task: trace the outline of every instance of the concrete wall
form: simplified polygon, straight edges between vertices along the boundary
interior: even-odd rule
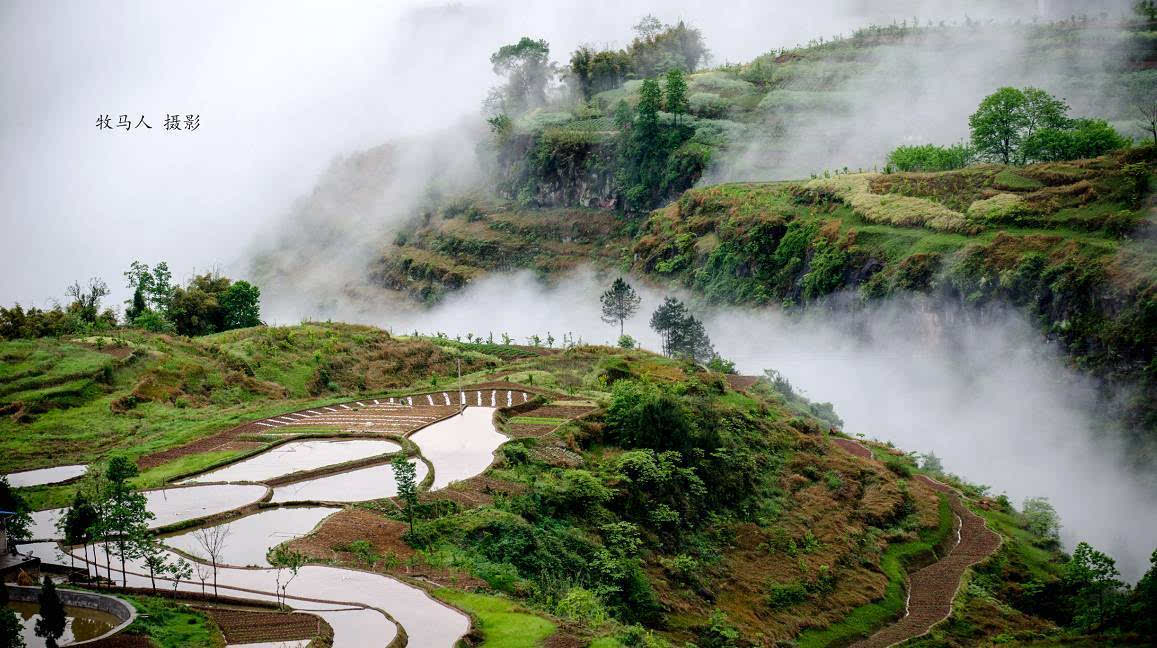
[[[67,607],[72,607],[98,610],[109,614],[119,620],[119,624],[103,635],[86,641],[69,644],[73,647],[92,643],[119,633],[130,625],[136,617],[136,611],[134,607],[121,599],[111,596],[86,591],[57,588],[57,592],[63,604]],[[36,602],[41,588],[10,585],[6,585],[11,600],[25,602]]]

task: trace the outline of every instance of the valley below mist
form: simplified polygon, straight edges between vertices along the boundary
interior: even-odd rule
[[[832,402],[847,434],[888,442],[905,451],[937,454],[946,471],[990,487],[990,496],[1007,494],[1018,507],[1028,497],[1047,497],[1061,515],[1061,542],[1070,550],[1078,541],[1089,541],[1115,556],[1124,577],[1133,582],[1144,572],[1157,530],[1157,473],[1125,443],[1113,404],[1127,394],[1105,394],[1095,381],[1067,365],[1065,356],[1019,313],[1011,308],[974,309],[924,296],[899,297],[868,305],[846,292],[800,312],[772,306],[759,308],[705,306],[699,309],[717,353],[735,362],[738,373],[756,376],[771,368],[782,373],[799,393],[816,402]],[[565,336],[577,344],[614,345],[619,329],[601,321],[597,297],[614,276],[588,268],[546,285],[529,272],[493,275],[474,283],[427,309],[388,291],[365,287],[308,298],[288,290],[267,295],[263,307],[271,324],[295,324],[304,319],[346,321],[378,326],[397,335],[493,336],[510,335],[515,344],[530,344],[530,336],[553,336],[559,348]],[[665,295],[691,296],[632,279],[642,301],[639,314],[627,322],[626,331],[645,349],[657,351],[662,341],[646,322]]]

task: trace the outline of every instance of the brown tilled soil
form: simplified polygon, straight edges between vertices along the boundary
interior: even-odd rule
[[[122,632],[116,635],[87,644],[88,648],[153,648],[153,644],[148,637],[141,635],[131,635]]]
[[[544,425],[532,424],[508,424],[506,430],[511,437],[518,438],[539,437],[550,432],[557,426],[548,424]]]
[[[872,458],[873,454],[870,449],[859,443],[853,440],[838,438],[830,438],[831,442],[845,450],[853,455],[865,458]]]
[[[378,514],[363,509],[349,509],[329,517],[319,529],[308,535],[291,541],[290,547],[310,557],[360,569],[367,569],[367,565],[350,552],[340,550],[356,540],[369,541],[376,552],[384,557],[392,553],[398,560],[397,565],[387,572],[430,581],[438,585],[468,589],[485,587],[485,582],[471,577],[467,573],[452,569],[432,567],[427,565],[408,566],[408,559],[417,553],[402,539],[408,529],[406,524],[385,518]],[[384,566],[380,563],[373,567],[381,571]]]
[[[217,623],[229,644],[288,641],[311,639],[324,633],[326,623],[319,617],[306,613],[286,613],[210,607],[202,607],[197,608]]]
[[[469,479],[456,482],[445,488],[422,494],[422,500],[448,500],[456,502],[461,508],[472,508],[490,503],[496,494],[512,495],[523,494],[526,490],[526,485],[502,480],[482,474]]]
[[[319,528],[313,532],[290,542],[290,547],[307,555],[322,560],[353,561],[353,554],[338,549],[358,540],[369,541],[378,553],[385,555],[391,552],[404,561],[414,554],[414,550],[401,538],[409,528],[404,523],[388,519],[379,514],[364,509],[350,508],[339,512],[325,519]]]
[[[971,512],[963,503],[959,494],[955,489],[922,475],[917,475],[913,479],[936,491],[947,494],[951,509],[960,519],[959,542],[944,558],[911,574],[909,578],[909,596],[906,615],[898,621],[882,629],[867,639],[853,644],[853,648],[884,648],[925,634],[951,614],[953,602],[966,569],[992,555],[1000,546],[1001,540],[998,534],[987,528],[984,519]],[[856,456],[871,457],[871,451],[858,442],[844,439],[831,439],[834,443]]]
[[[183,446],[154,453],[138,459],[138,465],[143,469],[155,467],[185,456],[215,451],[252,449],[258,445],[242,439],[248,435],[277,433],[292,434],[296,428],[326,427],[348,432],[389,436],[406,435],[421,427],[458,411],[459,406],[457,390],[449,390],[451,404],[446,404],[441,391],[432,393],[433,406],[424,394],[413,396],[413,406],[402,406],[396,401],[391,406],[388,399],[363,399],[342,404],[303,409],[246,423],[216,434],[199,439]],[[467,404],[477,404],[479,387],[474,386],[466,390]],[[483,405],[489,405],[490,387],[481,389]],[[524,389],[513,395],[513,404],[520,404]],[[505,406],[505,392],[502,392],[496,403],[500,408]]]
[[[726,379],[731,388],[738,391],[744,391],[751,388],[753,386],[761,379],[757,376],[730,375],[726,375]]]
[[[421,427],[458,411],[461,397],[457,388],[449,388],[412,395],[413,406],[403,406],[402,397],[354,400],[341,404],[302,409],[246,423],[216,434],[199,439],[183,446],[154,453],[137,459],[139,467],[146,470],[185,456],[223,450],[255,448],[242,438],[248,435],[276,433],[292,434],[296,428],[330,427],[346,432],[404,436]],[[496,407],[506,407],[507,391],[513,406],[523,405],[536,395],[549,393],[542,390],[503,381],[493,381],[463,387],[467,405],[489,405],[493,393]]]
[[[584,415],[593,411],[598,408],[591,406],[567,406],[548,405],[534,409],[531,411],[520,414],[520,416],[526,416],[569,419],[578,417]]]

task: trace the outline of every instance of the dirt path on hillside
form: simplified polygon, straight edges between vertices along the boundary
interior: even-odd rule
[[[957,543],[942,559],[909,575],[909,593],[904,617],[892,624],[883,628],[867,639],[852,644],[852,648],[884,648],[925,634],[951,614],[953,603],[966,569],[994,554],[1001,544],[1000,535],[987,528],[985,521],[966,507],[956,489],[923,475],[913,477],[947,496],[950,507],[960,522]],[[831,439],[837,445],[856,456],[871,458],[872,452],[860,443],[844,439]]]

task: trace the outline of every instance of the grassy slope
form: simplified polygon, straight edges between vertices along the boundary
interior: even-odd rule
[[[761,383],[744,394],[728,389],[720,377],[644,352],[591,348],[541,355],[527,349],[452,341],[391,339],[375,329],[335,324],[253,329],[191,340],[124,331],[118,344],[43,340],[4,345],[5,353],[55,360],[41,370],[71,380],[80,374],[70,367],[100,368],[100,380],[93,379],[97,395],[86,401],[43,401],[38,409],[1,423],[13,467],[41,466],[51,458],[35,450],[44,441],[55,444],[58,461],[93,460],[112,450],[134,454],[187,441],[243,420],[311,403],[330,402],[358,395],[359,376],[379,391],[430,384],[430,371],[449,371],[451,353],[462,353],[472,369],[467,381],[497,375],[568,393],[564,400],[606,401],[606,369],[669,385],[721,430],[727,451],[754,463],[735,473],[726,509],[704,526],[666,539],[646,530],[641,555],[644,575],[668,613],[664,634],[677,641],[694,640],[713,610],[722,609],[746,637],[790,638],[809,627],[841,635],[868,632],[894,613],[901,555],[924,548],[942,525],[936,495],[908,485],[901,475],[829,448],[806,407]],[[567,424],[542,439],[519,441],[531,451],[529,461],[517,465],[497,464],[486,477],[488,487],[535,496],[469,498],[449,509],[437,509],[426,532],[438,539],[419,554],[419,563],[468,572],[471,580],[511,599],[447,590],[440,595],[474,614],[489,645],[520,645],[521,638],[544,636],[555,630],[555,600],[535,574],[508,562],[514,555],[489,553],[472,534],[502,533],[531,528],[538,542],[585,538],[578,546],[600,547],[601,525],[625,513],[614,500],[596,509],[558,510],[573,469],[546,450],[566,448],[582,457],[582,468],[626,497],[617,462],[623,451],[600,440],[601,419],[598,415],[580,424]],[[142,482],[157,483],[178,469],[222,459],[221,453],[209,453],[147,472]],[[566,633],[584,639],[617,635],[619,624],[566,623]],[[89,436],[54,432],[68,417],[92,422],[114,433]],[[334,367],[332,391],[312,396],[307,386],[315,381],[303,367]],[[231,384],[230,373],[246,374],[239,361],[282,392]],[[168,395],[115,414],[109,404],[135,392]],[[769,594],[780,586],[804,587],[808,594],[786,606],[769,604]],[[32,490],[41,506],[66,500],[68,487]],[[165,382],[163,369],[176,365],[198,382]],[[1038,553],[1025,549],[1030,573],[1045,569]],[[533,412],[505,423],[514,426],[541,418],[554,427],[554,417],[535,417]],[[402,362],[415,349],[422,353],[427,365]],[[141,429],[118,427],[128,415]],[[132,361],[122,350],[130,347],[139,353]],[[1009,533],[1022,533],[1008,516]],[[103,370],[112,357],[111,377]]]
[[[126,633],[144,635],[150,638],[158,648],[220,648],[226,644],[219,628],[207,616],[184,605],[167,599],[142,596],[133,596],[121,595],[137,609],[138,616]]]
[[[459,288],[489,272],[531,269],[543,278],[559,275],[582,264],[608,265],[619,259],[627,242],[621,231],[622,225],[608,210],[576,209],[521,210],[509,202],[467,201],[453,203],[425,216],[387,246],[371,273],[375,281],[425,302],[437,302],[447,291]]]
[[[805,304],[850,287],[869,300],[912,291],[945,296],[966,304],[1012,303],[1039,320],[1043,333],[1062,342],[1078,364],[1102,376],[1140,384],[1129,409],[1131,428],[1143,448],[1157,425],[1157,376],[1152,369],[1157,341],[1157,248],[1145,232],[1155,228],[1152,195],[1137,187],[1152,187],[1157,150],[1151,146],[1101,158],[1012,169],[990,165],[943,173],[846,176],[795,183],[717,185],[688,191],[676,202],[651,214],[633,249],[635,271],[694,289],[711,302]],[[958,217],[946,232],[943,220],[923,220],[946,209]],[[999,208],[985,209],[993,195],[1006,202]]]
[[[568,582],[593,586],[599,582],[588,561],[563,574],[537,571],[535,556],[547,546],[562,554],[542,560],[572,560],[571,552],[599,551],[602,524],[629,518],[643,528],[643,572],[668,612],[665,633],[674,640],[694,640],[715,608],[724,610],[745,636],[790,638],[806,625],[836,623],[855,608],[900,586],[873,566],[883,557],[894,562],[896,552],[887,548],[921,540],[922,530],[939,528],[938,499],[934,494],[905,486],[894,473],[830,449],[819,435],[822,426],[804,417],[765,384],[747,395],[729,390],[714,375],[689,373],[687,366],[648,354],[607,349],[578,349],[566,353],[525,359],[499,369],[501,373],[597,400],[605,400],[604,370],[612,365],[639,377],[672,385],[701,399],[724,432],[727,451],[756,462],[736,476],[729,499],[744,512],[719,508],[717,521],[667,537],[620,509],[634,488],[622,483],[618,461],[624,450],[600,441],[600,417],[564,426],[543,438],[516,442],[531,450],[529,462],[496,464],[485,476],[485,493],[492,493],[493,501],[459,500],[457,506],[435,513],[418,526],[424,548],[418,559],[438,570],[452,569],[543,612],[552,613]],[[582,469],[619,493],[604,505],[577,504],[567,496],[573,468],[551,460],[553,448],[566,448],[582,457]],[[765,600],[774,585],[788,583],[814,588],[829,568],[834,576],[829,589],[819,588],[788,607],[773,610]],[[576,619],[566,631],[588,639],[608,631],[607,624]],[[491,619],[491,631],[503,637],[524,620],[503,618],[504,610]],[[539,538],[526,547],[523,532]]]
[[[380,393],[440,374],[445,380],[456,369],[454,358],[463,357],[463,372],[484,370],[500,362],[493,349],[446,340],[427,341],[392,338],[380,329],[342,324],[308,324],[291,327],[246,329],[193,339],[126,330],[113,337],[84,340],[34,340],[0,341],[0,355],[4,360],[0,383],[0,406],[6,414],[0,420],[0,472],[97,460],[115,452],[135,457],[181,445],[250,420],[306,406],[319,405],[361,394]],[[156,486],[171,476],[220,462],[245,451],[229,450],[186,457],[145,472],[138,481],[141,486]],[[71,486],[30,489],[27,494],[35,508],[61,506],[71,497]],[[29,375],[39,379],[36,388],[29,387]],[[505,353],[526,353],[510,346]]]
[[[520,611],[519,606],[511,601],[503,598],[446,589],[437,589],[433,595],[467,612],[476,619],[476,629],[483,639],[483,645],[489,648],[530,648],[541,645],[542,641],[555,632],[557,625],[538,615]]]
[[[762,55],[749,62],[700,71],[687,77],[690,114],[682,119],[696,131],[688,146],[703,147],[720,163],[735,166],[726,171],[732,177],[782,177],[782,170],[800,168],[785,142],[794,134],[812,132],[829,116],[842,118],[856,111],[863,98],[865,77],[892,89],[910,74],[906,64],[934,42],[947,51],[969,44],[991,42],[999,49],[1012,39],[1025,45],[1017,55],[1024,68],[1045,74],[1055,60],[1073,61],[1073,74],[1049,77],[1048,90],[1061,97],[1085,96],[1087,86],[1104,87],[1108,95],[1097,106],[1113,106],[1119,113],[1097,115],[1128,131],[1136,126],[1132,106],[1143,104],[1157,77],[1151,63],[1156,54],[1154,31],[1143,23],[1125,24],[1115,21],[1067,21],[1029,26],[990,24],[916,26],[907,22],[858,30],[853,36]],[[586,105],[545,107],[515,120],[514,131],[520,138],[534,141],[504,155],[529,160],[532,165],[551,171],[575,166],[613,176],[604,150],[615,132],[611,116],[620,100],[636,105],[642,81],[636,80],[594,96]],[[761,155],[738,161],[729,159],[726,150],[745,146],[754,141],[762,141]],[[512,196],[524,189],[535,195],[536,182],[553,183],[561,178],[549,172],[513,188],[504,187]],[[1087,60],[1099,61],[1093,70],[1074,67]],[[554,164],[542,163],[543,150],[553,151]],[[833,169],[849,161],[825,160]]]
[[[801,648],[820,647],[846,643],[852,640],[866,637],[901,614],[904,609],[906,590],[905,565],[930,554],[953,530],[952,514],[945,498],[940,496],[938,527],[922,529],[917,540],[890,545],[880,558],[880,568],[889,579],[883,598],[855,609],[840,622],[822,630],[807,631],[799,637],[798,644]]]

